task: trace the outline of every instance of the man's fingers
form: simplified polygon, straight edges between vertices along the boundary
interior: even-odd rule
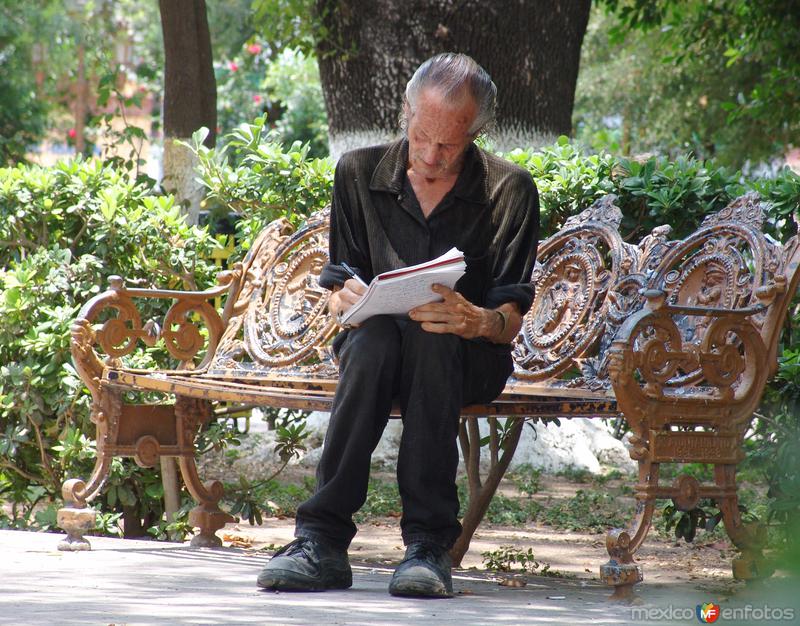
[[[339,292],[341,300],[346,303],[352,305],[360,299],[360,295],[351,291],[348,289],[344,289]]]
[[[420,326],[424,331],[439,334],[445,334],[449,333],[458,334],[454,332],[454,328],[447,324],[435,323],[423,322]]]
[[[368,289],[361,282],[355,279],[351,278],[344,282],[344,290],[348,290],[352,292],[358,296],[362,295]]]
[[[350,288],[354,285],[359,288],[364,289],[357,281],[350,279],[344,283],[343,287],[332,294],[328,306],[331,313],[338,315],[345,312],[361,298],[361,294]]]
[[[457,311],[459,315],[463,315],[471,305],[462,295],[444,287],[440,287],[447,292],[438,292],[444,297],[443,301],[425,304],[415,308],[409,313],[423,313],[436,312],[444,314],[455,311]]]
[[[466,317],[465,311],[458,307],[452,307],[428,305],[424,305],[409,312],[409,316],[416,321],[425,322],[454,323]]]
[[[434,292],[440,295],[444,298],[445,302],[466,302],[462,295],[454,291],[446,286],[439,284],[434,284],[431,288]]]

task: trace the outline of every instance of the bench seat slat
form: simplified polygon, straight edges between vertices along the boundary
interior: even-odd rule
[[[302,388],[290,385],[286,379],[270,380],[263,377],[256,379],[214,379],[215,384],[210,387],[207,375],[188,375],[146,374],[139,372],[123,370],[106,370],[103,385],[122,390],[154,391],[210,400],[249,403],[259,403],[288,408],[329,411],[335,388],[335,381],[321,379],[318,384],[309,385],[307,380]],[[579,396],[576,389],[565,389],[566,395],[556,395],[558,390],[542,385],[525,383],[517,385],[509,385],[501,396],[492,403],[467,406],[461,414],[472,416],[522,416],[539,417],[584,416],[590,417],[619,415],[615,400],[604,392]],[[396,406],[393,413],[400,414]]]

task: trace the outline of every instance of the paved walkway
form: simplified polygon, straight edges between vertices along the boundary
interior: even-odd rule
[[[774,580],[768,588],[738,589],[734,598],[721,597],[721,588],[712,591],[699,580],[697,585],[641,584],[640,605],[622,606],[605,602],[609,590],[594,581],[531,577],[524,588],[503,587],[487,575],[465,572],[456,574],[453,583],[458,596],[451,600],[398,599],[387,594],[391,568],[354,563],[354,586],[351,590],[308,594],[264,592],[255,587],[256,575],[269,556],[262,552],[239,549],[194,549],[185,544],[92,538],[93,551],[64,554],[56,550],[58,535],[0,530],[0,624],[28,625],[109,624],[264,624],[328,626],[338,624],[365,625],[439,625],[606,624],[697,624],[695,604],[713,601],[726,608],[747,607],[791,610],[780,590],[789,589],[797,602],[797,591]],[[800,610],[794,608],[796,619],[788,621],[751,619],[719,620],[717,624],[800,623]]]

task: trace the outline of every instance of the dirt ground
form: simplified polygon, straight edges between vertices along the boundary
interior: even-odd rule
[[[533,575],[539,575],[546,564],[550,572],[544,575],[597,581],[599,566],[609,561],[605,546],[605,534],[564,530],[536,522],[515,526],[492,524],[484,521],[474,536],[469,550],[462,563],[462,568],[488,571],[481,553],[496,551],[506,545],[526,552],[530,547],[541,566]],[[735,553],[726,537],[719,531],[707,538],[701,530],[693,543],[678,542],[652,527],[647,538],[636,554],[636,560],[643,567],[645,582],[691,582],[699,588],[731,591],[739,584],[732,579],[731,560]],[[400,536],[399,518],[393,516],[374,518],[359,525],[359,531],[350,549],[350,558],[356,562],[378,565],[393,565],[401,560],[404,550]],[[271,550],[293,539],[294,518],[267,518],[261,526],[252,526],[247,523],[230,524],[219,532],[227,544],[258,550]],[[542,476],[541,486],[534,498],[552,504],[575,494],[578,489],[612,490],[633,479],[622,479],[601,486],[572,481],[563,476]],[[517,566],[512,572],[511,578],[523,580],[530,577]],[[296,480],[311,471],[295,468],[287,478]],[[514,487],[506,480],[501,486],[502,493],[514,495]],[[633,497],[622,495],[616,499],[632,506]],[[500,579],[510,574],[496,573]]]

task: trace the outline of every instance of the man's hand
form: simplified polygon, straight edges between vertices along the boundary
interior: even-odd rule
[[[333,292],[330,297],[328,303],[328,309],[331,314],[338,317],[346,312],[352,305],[356,303],[367,289],[362,283],[355,279],[351,278],[346,281],[341,288]]]
[[[497,342],[504,342],[509,330],[505,322],[497,312],[479,307],[470,302],[460,294],[442,285],[434,285],[431,289],[445,299],[441,302],[430,303],[412,309],[409,313],[411,319],[420,322],[423,330],[435,333],[452,333],[467,339],[479,337],[485,337]],[[516,332],[510,337],[515,336]]]

